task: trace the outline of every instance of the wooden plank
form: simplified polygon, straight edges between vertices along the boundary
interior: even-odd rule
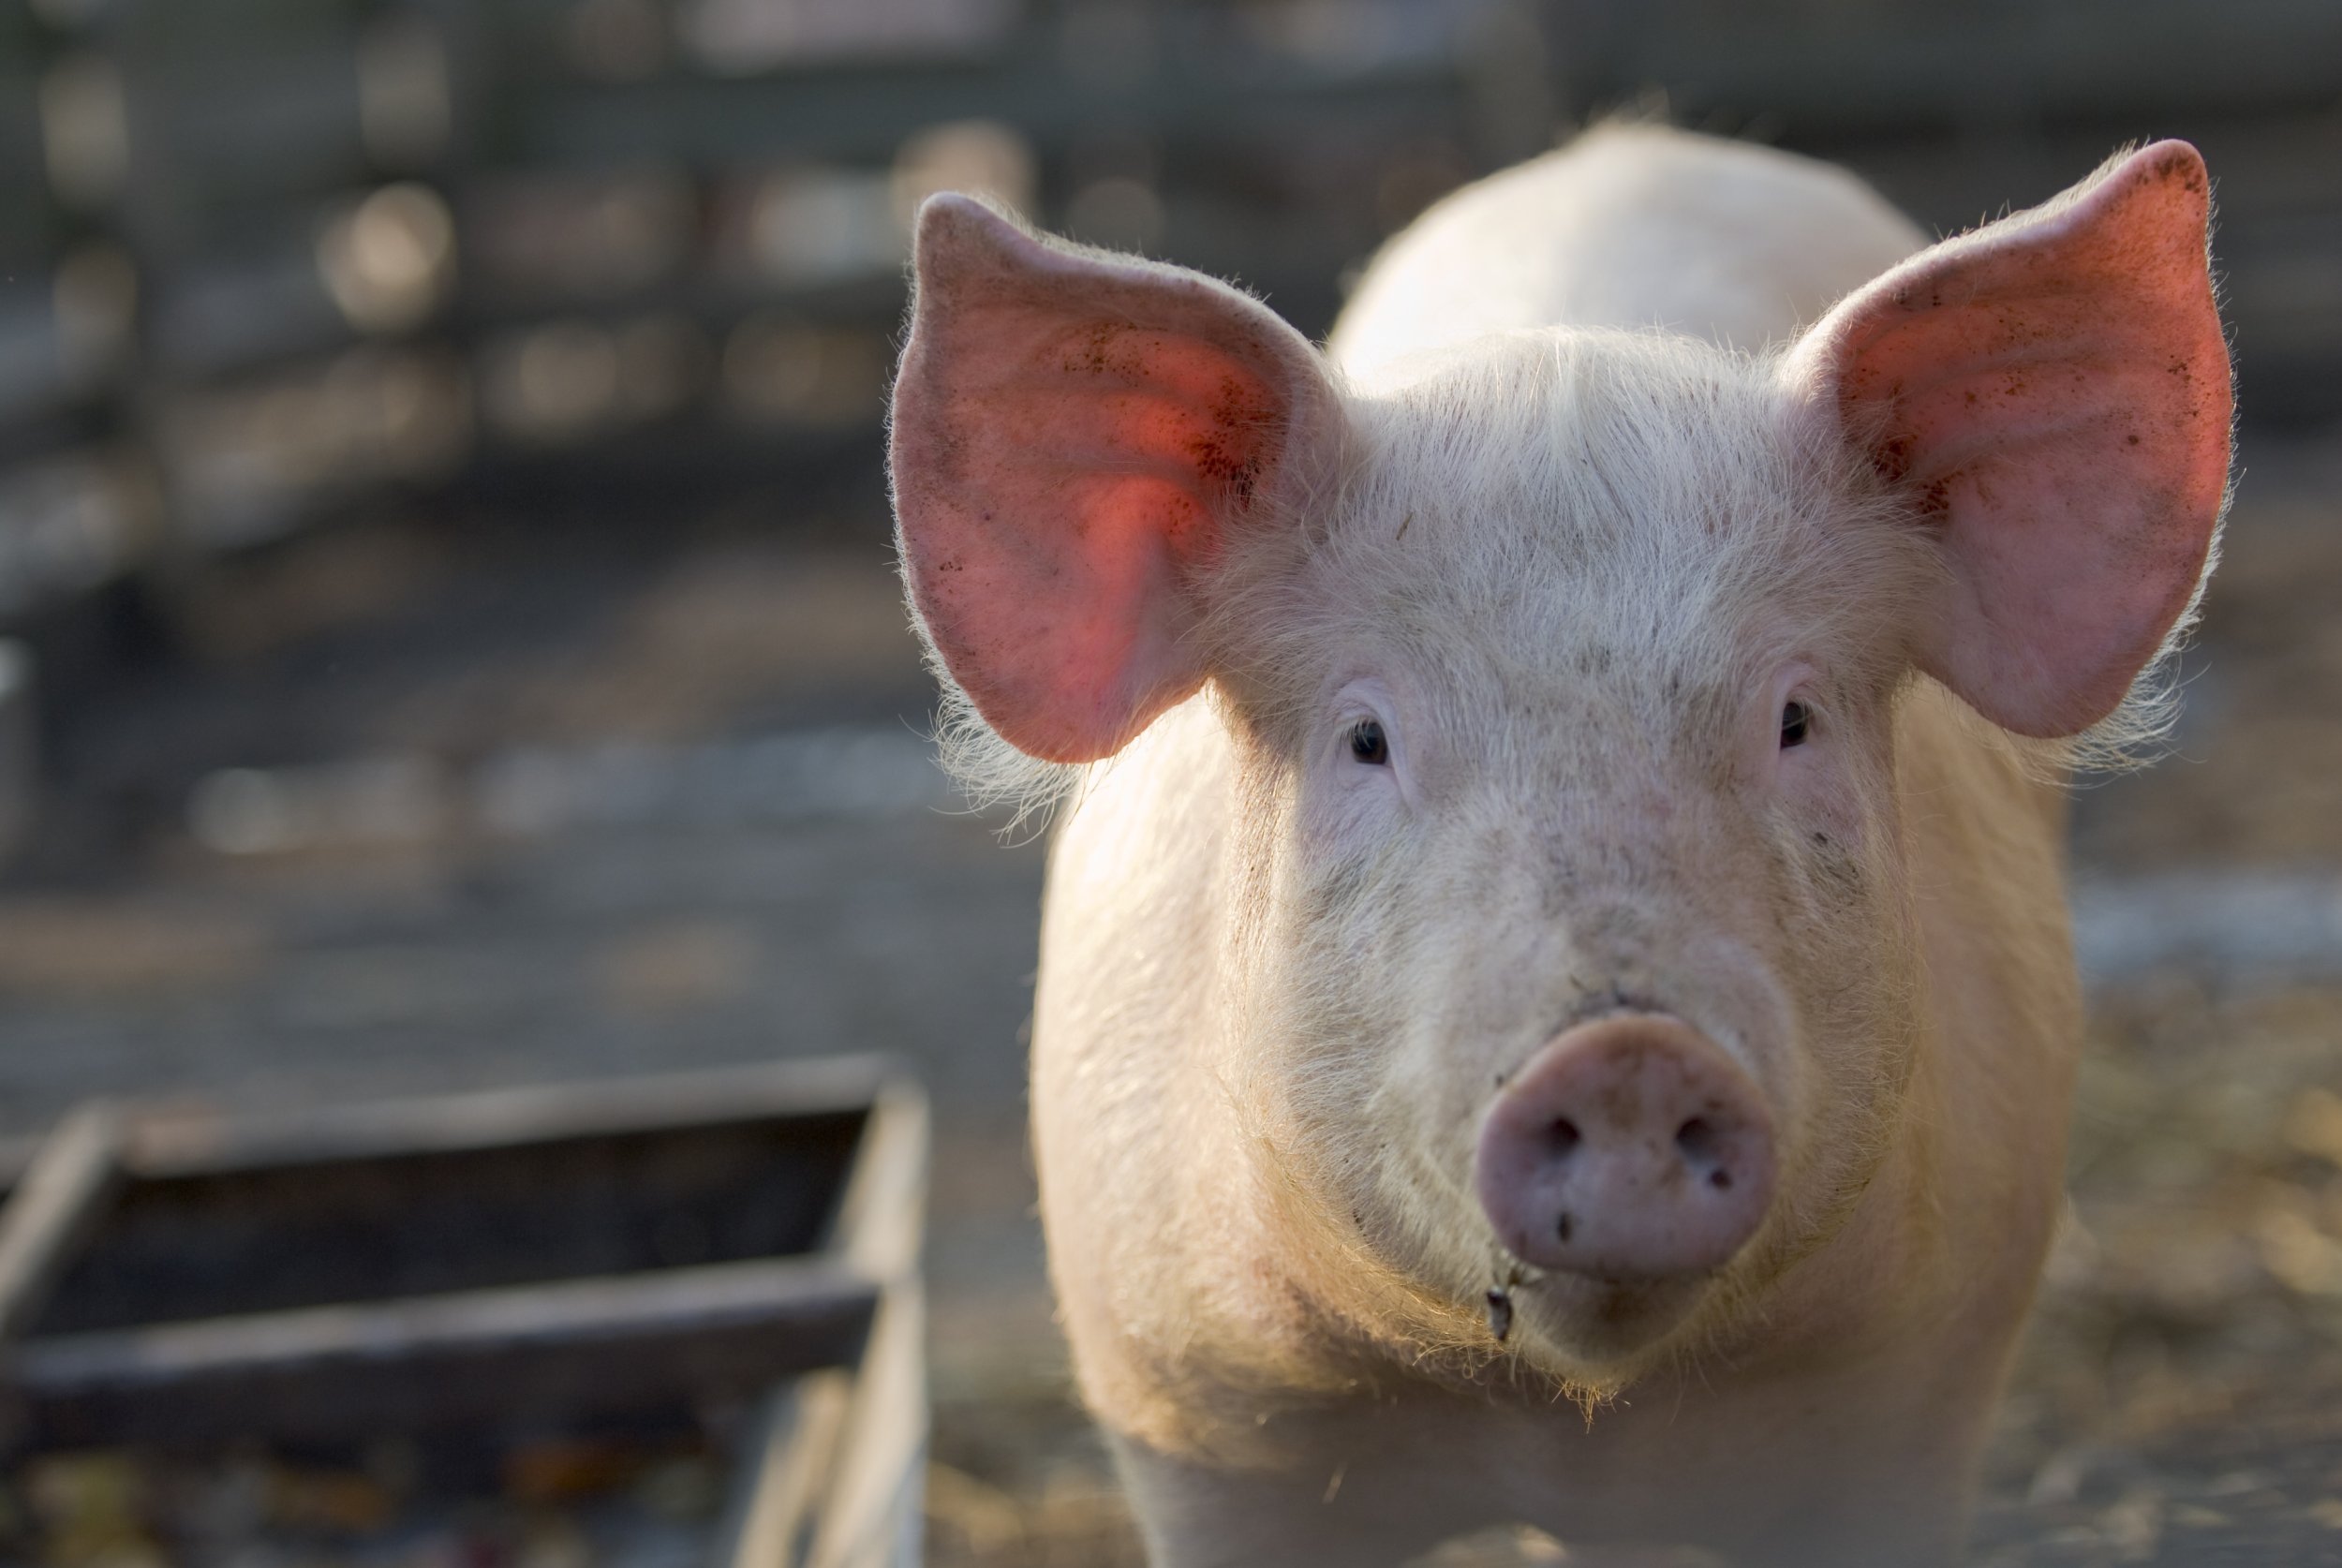
[[[843,1259],[863,1277],[886,1285],[915,1277],[923,1230],[930,1116],[924,1093],[911,1079],[897,1077],[878,1090],[838,1213],[831,1244],[841,1247]]]
[[[97,1221],[121,1179],[121,1126],[113,1109],[100,1102],[69,1114],[39,1148],[0,1212],[0,1352],[16,1340],[33,1324],[75,1249]]]
[[[928,1413],[926,1383],[923,1294],[915,1281],[907,1280],[887,1290],[860,1369],[837,1474],[807,1561],[808,1568],[916,1568],[919,1563]]]
[[[346,1439],[471,1420],[524,1421],[669,1405],[680,1398],[735,1397],[805,1371],[852,1363],[866,1345],[878,1294],[871,1283],[831,1259],[789,1259],[35,1339],[19,1345],[11,1370],[31,1441],[42,1446]]]
[[[871,1102],[889,1071],[883,1057],[850,1056],[687,1073],[477,1092],[261,1116],[245,1113],[170,1113],[133,1118],[125,1161],[138,1177],[158,1177],[424,1153],[486,1150],[568,1138],[638,1132],[856,1110]]]

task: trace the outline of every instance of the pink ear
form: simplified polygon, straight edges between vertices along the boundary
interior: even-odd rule
[[[1081,762],[1109,755],[1204,680],[1203,659],[1191,643],[1199,572],[1257,511],[1300,445],[1320,440],[1338,415],[1315,351],[1291,328],[1254,300],[1195,273],[1039,241],[971,199],[940,195],[921,210],[915,249],[917,303],[892,407],[891,457],[900,550],[912,599],[935,649],[987,722],[1017,748],[1048,761]]]
[[[1953,578],[1949,614],[1925,634],[1921,664],[1995,722],[2030,736],[2071,735],[2111,714],[2191,601],[2217,527],[2230,467],[2231,371],[2207,267],[2207,171],[2192,146],[2167,141],[2127,155],[2053,202],[1928,249],[1844,301],[1791,351],[1787,372],[1935,522]]]

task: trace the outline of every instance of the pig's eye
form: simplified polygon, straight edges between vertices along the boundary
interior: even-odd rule
[[[1812,717],[1809,708],[1802,703],[1793,701],[1786,703],[1782,712],[1779,733],[1780,747],[1785,749],[1803,745],[1809,737]]]
[[[1387,765],[1389,762],[1389,748],[1383,727],[1379,721],[1371,718],[1358,720],[1349,731],[1348,741],[1350,753],[1354,760],[1363,764],[1375,766]]]

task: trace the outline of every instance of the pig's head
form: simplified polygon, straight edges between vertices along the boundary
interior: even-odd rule
[[[2074,737],[2114,716],[2188,611],[2216,534],[2228,472],[2231,380],[2206,267],[2207,179],[2193,149],[2167,142],[2124,157],[2055,202],[1929,249],[1849,297],[1781,356],[1749,359],[1683,338],[1554,329],[1494,337],[1356,389],[1262,304],[1201,275],[1036,239],[969,200],[940,197],[921,214],[915,318],[895,397],[892,452],[904,573],[938,660],[990,731],[1028,757],[1077,764],[1115,755],[1167,709],[1209,688],[1209,740],[1235,759],[1219,1058],[1195,1067],[1228,1087],[1316,1254],[1376,1275],[1423,1318],[1477,1322],[1483,1293],[1514,1279],[1512,1349],[1562,1376],[1609,1383],[1751,1299],[1832,1233],[1894,1141],[1917,1043],[1919,968],[1896,786],[1896,710],[1927,680],[2023,737]]]

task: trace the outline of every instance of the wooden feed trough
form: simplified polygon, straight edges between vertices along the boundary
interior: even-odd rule
[[[304,1454],[354,1452],[390,1437],[425,1453],[493,1450],[497,1434],[708,1432],[730,1478],[700,1558],[713,1568],[893,1568],[916,1562],[926,1418],[918,1261],[927,1138],[925,1101],[914,1086],[871,1058],[845,1058],[736,1071],[453,1096],[279,1117],[87,1107],[67,1117],[25,1161],[0,1212],[0,1442],[15,1472],[75,1453],[179,1457],[287,1447]]]

